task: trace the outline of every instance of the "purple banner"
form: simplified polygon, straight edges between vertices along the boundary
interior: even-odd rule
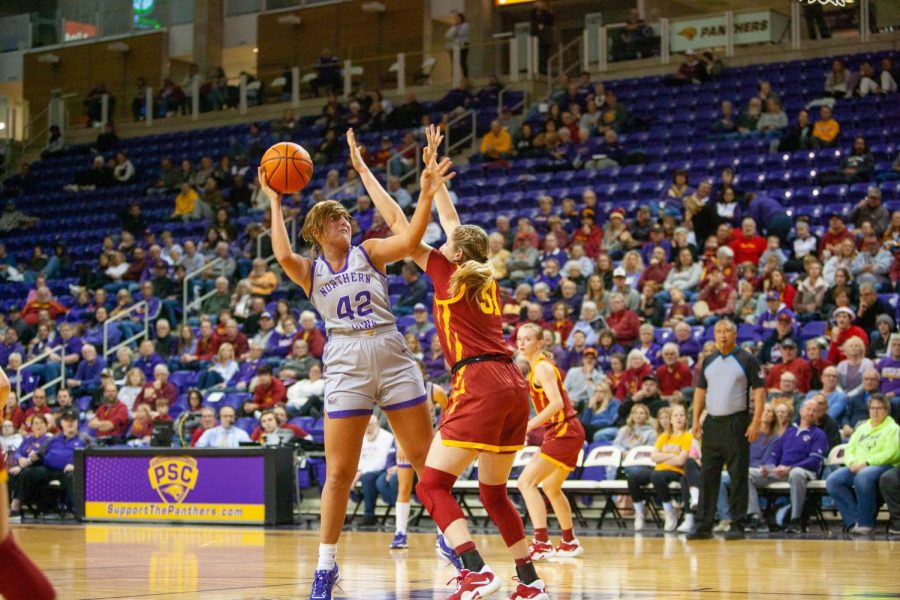
[[[264,456],[234,457],[186,456],[86,456],[84,465],[85,473],[85,502],[211,504],[264,504]]]

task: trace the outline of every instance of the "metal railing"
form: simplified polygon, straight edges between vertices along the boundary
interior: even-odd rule
[[[115,353],[119,348],[130,345],[132,343],[145,338],[149,338],[149,305],[146,301],[142,301],[135,304],[105,321],[103,327],[103,355],[104,359],[111,354]],[[118,326],[118,322],[124,320],[134,313],[137,313],[143,309],[143,331],[137,333],[126,339],[123,339],[117,344],[111,348],[109,346],[109,329],[111,325]]]
[[[465,143],[470,143],[473,150],[477,148],[477,116],[474,110],[469,110],[450,120],[447,124],[445,132],[445,155],[450,156],[452,152],[461,148]],[[471,128],[465,128],[469,131],[458,139],[451,140],[454,126],[467,120],[471,121]]]
[[[203,265],[203,266],[185,276],[183,283],[183,301],[182,305],[183,311],[182,325],[187,324],[190,311],[202,305],[203,301],[215,294],[215,287],[210,291],[198,296],[195,293],[195,298],[189,301],[189,293],[191,290],[190,281],[202,275],[206,270],[211,270],[213,266],[225,262],[221,257],[216,259]]]
[[[510,106],[510,111],[514,114],[519,110],[528,107],[530,104],[530,91],[526,89],[523,92],[523,98],[518,102]],[[503,88],[498,95],[498,113],[502,113],[504,106],[503,100],[506,93],[512,91],[518,91],[507,88]]]
[[[16,384],[16,396],[17,400],[20,404],[30,399],[34,395],[34,390],[23,396],[21,386],[22,380],[21,373],[31,366],[47,359],[52,355],[59,353],[63,360],[60,361],[60,375],[53,379],[45,382],[34,389],[45,389],[60,384],[64,384],[66,376],[66,366],[64,358],[64,353],[65,349],[64,344],[48,349],[48,350],[24,363],[20,368]]]
[[[584,61],[582,54],[584,48],[583,35],[579,35],[565,44],[560,44],[557,52],[547,58],[547,70],[548,80],[552,82],[562,74],[568,75],[581,69]],[[575,54],[574,58],[570,57],[567,61],[568,54]]]
[[[285,221],[285,225],[288,230],[289,239],[292,247],[295,247],[298,233],[299,222],[295,215]],[[260,233],[256,241],[256,249],[257,257],[262,257],[262,242],[265,237],[271,238],[271,228],[269,228]],[[274,252],[269,256],[264,258],[268,264],[275,260]]]

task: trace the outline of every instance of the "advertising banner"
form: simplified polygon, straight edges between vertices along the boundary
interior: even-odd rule
[[[185,455],[135,456],[88,456],[84,456],[84,518],[89,520],[146,521],[168,521],[264,524],[265,520],[265,473],[263,456],[189,456]]]
[[[671,35],[670,48],[672,52],[677,53],[692,49],[696,50],[717,47],[724,47],[726,43],[726,19],[724,13],[710,17],[673,21],[670,26]],[[734,45],[741,45],[778,42],[788,27],[788,17],[774,11],[760,11],[758,12],[734,13]]]

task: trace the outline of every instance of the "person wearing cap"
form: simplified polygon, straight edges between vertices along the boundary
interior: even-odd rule
[[[59,480],[65,493],[68,505],[72,504],[74,461],[74,450],[92,445],[90,438],[78,432],[78,416],[74,410],[61,414],[60,419],[60,432],[49,441],[39,463],[34,464],[22,472],[21,497],[23,506],[40,504],[46,485],[53,480]]]
[[[770,390],[779,387],[781,380],[781,375],[786,372],[792,373],[796,380],[796,389],[800,392],[805,393],[809,391],[812,374],[811,366],[807,360],[799,356],[798,343],[792,336],[780,341],[779,346],[781,357],[781,361],[773,366],[768,372],[765,380],[766,388]]]
[[[666,79],[666,85],[674,86],[696,84],[702,83],[708,79],[708,74],[703,64],[698,58],[694,49],[687,49],[685,52],[685,60],[679,67],[678,71],[670,77]]]
[[[577,410],[586,405],[595,392],[596,386],[603,380],[603,375],[597,368],[597,361],[598,353],[594,348],[588,347],[584,350],[580,367],[569,369],[565,376],[563,387]]]
[[[609,289],[610,293],[617,293],[623,296],[627,308],[632,311],[636,311],[640,305],[640,294],[628,284],[628,274],[622,266],[614,268],[612,276],[612,285]]]
[[[490,130],[483,137],[480,146],[480,152],[481,156],[484,160],[491,161],[508,158],[512,152],[512,139],[509,133],[501,124],[499,120],[495,119],[490,123]]]
[[[264,310],[259,316],[259,329],[255,335],[249,340],[248,345],[251,346],[256,345],[264,349],[268,347],[269,341],[275,330],[275,323],[270,311]]]
[[[763,336],[767,335],[775,328],[775,324],[780,315],[785,312],[793,317],[791,312],[782,301],[782,295],[776,290],[770,290],[764,294],[766,310],[761,313],[757,319],[756,331],[758,335]]]
[[[869,357],[873,359],[881,359],[888,355],[890,351],[890,339],[892,335],[896,330],[894,319],[889,314],[879,314],[875,321],[875,328],[871,331],[869,351]]]
[[[413,305],[413,311],[414,323],[408,326],[403,333],[407,334],[412,333],[419,339],[420,343],[424,342],[429,335],[435,328],[429,319],[429,312],[425,304],[420,302]]]
[[[616,260],[621,258],[630,240],[630,236],[625,218],[625,211],[621,208],[613,208],[609,214],[609,219],[602,229],[601,249],[611,256],[609,257]]]
[[[831,343],[828,354],[829,361],[833,364],[837,364],[846,358],[842,348],[845,342],[852,337],[858,337],[863,341],[868,351],[869,338],[867,333],[861,328],[853,323],[855,315],[852,309],[845,307],[839,307],[833,312],[832,317],[834,324],[831,335]]]
[[[776,363],[781,358],[780,347],[780,343],[784,340],[790,337],[797,341],[796,333],[794,330],[794,322],[792,313],[784,308],[779,314],[776,320],[774,329],[767,331],[771,332],[765,337],[756,358],[763,364],[770,366]]]
[[[750,446],[758,437],[765,399],[765,390],[762,378],[762,367],[753,355],[737,347],[737,326],[729,320],[720,320],[714,327],[716,351],[705,358],[700,366],[698,382],[694,393],[692,431],[695,438],[702,438],[703,456],[701,471],[702,481],[697,528],[688,536],[689,540],[711,539],[723,466],[727,466],[731,482],[729,509],[731,515],[746,515],[748,506]],[[726,534],[726,539],[741,539],[743,535],[743,523],[735,523]],[[704,408],[707,412],[706,420],[701,420]]]

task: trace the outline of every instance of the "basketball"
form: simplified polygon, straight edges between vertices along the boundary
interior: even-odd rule
[[[290,194],[300,191],[309,183],[313,173],[313,163],[309,154],[302,146],[291,142],[280,142],[271,146],[264,154],[260,164],[265,170],[269,186],[279,194]]]

